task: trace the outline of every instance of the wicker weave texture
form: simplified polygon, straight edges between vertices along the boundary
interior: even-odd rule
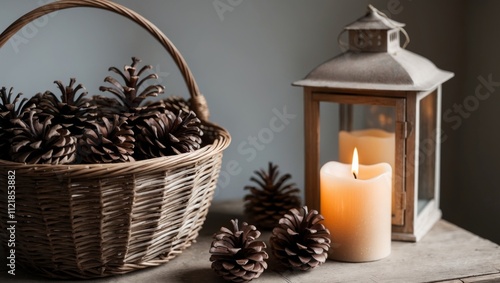
[[[159,41],[171,55],[184,77],[194,103],[195,112],[200,115],[203,125],[205,143],[201,149],[189,153],[134,162],[96,165],[90,164],[62,165],[29,165],[0,160],[0,235],[2,243],[6,248],[9,235],[5,232],[9,222],[7,209],[9,172],[15,171],[16,263],[46,276],[58,278],[93,278],[125,273],[139,269],[162,264],[177,256],[195,240],[204,221],[214,193],[221,166],[223,150],[229,145],[231,139],[226,130],[208,121],[208,108],[186,63],[178,51],[160,30],[141,16],[124,7],[106,0],[61,0],[40,7],[19,18],[0,35],[0,47],[26,24],[48,13],[66,8],[91,7],[108,10],[122,15],[141,25]]]

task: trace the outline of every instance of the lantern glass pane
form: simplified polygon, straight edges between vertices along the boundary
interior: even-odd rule
[[[437,129],[437,92],[434,91],[419,101],[419,143],[418,166],[418,208],[417,213],[420,214],[429,202],[434,199],[436,183],[436,159],[437,155],[436,151],[437,147],[437,141],[436,137]]]
[[[396,119],[395,115],[396,111],[396,106],[361,104],[341,104],[339,108],[340,116],[340,129],[338,137],[338,151],[339,161],[343,163],[352,163],[352,158],[354,147],[358,149],[359,160],[360,164],[368,165],[380,163],[384,162],[390,164],[393,170],[393,185],[392,189],[393,193],[392,204],[393,224],[399,224],[401,216],[397,211],[401,204],[397,201],[401,199],[395,196],[395,190],[402,191],[402,188],[395,189],[395,183],[396,139],[395,131]]]
[[[341,124],[342,130],[351,131],[356,130],[375,129],[386,130],[384,131],[394,132],[395,128],[395,107],[389,106],[358,104],[342,104],[341,107],[347,110],[341,119],[351,121],[351,122],[344,125]]]
[[[393,166],[395,158],[395,119],[394,115],[395,111],[395,107],[374,105],[356,104],[342,104],[340,107],[341,122],[339,136],[339,161],[345,163],[351,163],[354,147],[358,147],[359,159],[359,163],[367,165],[386,162]]]
[[[320,105],[320,126],[321,130],[320,139],[320,166],[330,161],[334,160],[338,160],[338,155],[337,151],[338,145],[338,139],[339,123],[337,122],[339,113],[339,103],[322,102]]]
[[[327,161],[337,161],[348,164],[352,163],[353,147],[357,147],[359,160],[361,164],[367,165],[385,162],[393,168],[392,221],[392,225],[404,226],[405,204],[402,202],[404,198],[404,166],[404,153],[405,141],[401,127],[405,122],[405,103],[404,98],[377,97],[358,95],[353,96],[342,94],[329,94],[317,93],[315,98],[319,100],[319,167],[323,166]]]

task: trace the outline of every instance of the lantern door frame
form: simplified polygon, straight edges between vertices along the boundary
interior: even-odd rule
[[[395,208],[393,216],[392,236],[393,240],[416,241],[424,235],[441,216],[439,208],[439,171],[435,175],[435,181],[434,196],[418,216],[417,214],[418,202],[418,162],[419,143],[418,138],[418,131],[420,115],[419,110],[420,100],[435,92],[437,96],[436,115],[436,129],[440,129],[441,105],[441,86],[439,85],[432,90],[423,92],[388,90],[363,90],[319,87],[304,87],[304,115],[305,137],[305,193],[306,205],[316,209],[320,209],[320,182],[319,178],[320,164],[320,102],[332,102],[341,105],[377,105],[395,107],[395,126],[396,150],[395,163],[396,169],[392,174],[396,174],[395,183]],[[439,169],[440,143],[440,135],[436,135],[436,154],[434,171]],[[345,115],[341,109],[339,116]]]
[[[397,226],[393,226],[392,233],[393,240],[414,241],[419,241],[433,226],[442,216],[442,212],[440,209],[440,172],[441,140],[442,95],[442,86],[438,85],[433,90],[417,92],[408,97],[408,109],[412,109],[414,113],[408,116],[410,124],[415,126],[407,140],[407,143],[413,143],[410,147],[412,152],[407,159],[406,164],[408,172],[412,172],[413,176],[405,181],[413,187],[413,193],[408,195],[407,201],[413,205],[411,212],[406,214],[406,220],[412,225]],[[434,185],[431,199],[425,205],[419,213],[419,199],[418,194],[423,189],[419,184],[419,159],[424,155],[419,151],[425,148],[421,145],[422,140],[420,131],[424,129],[420,125],[421,107],[423,99],[429,97],[434,94],[436,95],[436,104],[433,112],[435,115],[435,131],[432,135],[434,150]],[[412,166],[415,169],[411,170]]]

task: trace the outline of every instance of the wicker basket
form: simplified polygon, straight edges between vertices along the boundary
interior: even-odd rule
[[[195,240],[208,212],[220,170],[223,150],[230,144],[230,137],[226,130],[209,122],[206,104],[190,71],[180,53],[162,32],[150,22],[134,12],[120,5],[104,0],[61,0],[38,8],[26,14],[13,23],[0,36],[0,48],[24,26],[34,20],[51,12],[73,7],[90,7],[103,9],[125,16],[146,29],[164,46],[180,69],[190,93],[194,110],[202,121],[205,143],[200,150],[189,153],[128,163],[96,165],[29,165],[0,160],[0,232],[2,243],[8,256],[12,247],[8,247],[8,240],[12,237],[7,227],[15,226],[15,257],[16,265],[45,276],[59,278],[93,278],[125,273],[135,270],[162,264],[177,256]],[[8,193],[15,190],[15,213],[9,212]]]

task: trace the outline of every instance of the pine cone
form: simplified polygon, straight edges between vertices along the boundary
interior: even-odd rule
[[[165,105],[166,109],[167,109],[175,113],[178,113],[180,109],[181,110],[185,112],[191,112],[190,101],[186,100],[182,97],[176,96],[170,96],[163,100],[163,102]]]
[[[20,117],[24,111],[24,107],[26,104],[27,98],[23,98],[19,104],[18,103],[23,93],[19,93],[12,101],[13,92],[13,88],[10,88],[8,94],[6,88],[2,87],[0,90],[0,97],[1,101],[0,108],[0,159],[10,159],[8,152],[9,153],[11,134],[9,130],[13,127],[12,120]]]
[[[144,106],[133,109],[133,114],[132,112],[133,119],[138,121],[143,120],[149,118],[156,117],[160,114],[174,115],[172,114],[177,113],[178,113],[178,111],[174,112],[167,108],[167,106],[163,100],[158,101],[146,103]]]
[[[88,109],[89,105],[88,101],[85,97],[87,94],[84,87],[80,84],[73,88],[76,80],[71,77],[69,86],[64,86],[61,81],[55,81],[61,93],[60,100],[56,95],[49,91],[47,91],[43,94],[39,93],[32,97],[27,103],[31,110],[38,110],[45,115],[49,115],[53,117],[52,124],[60,124],[76,136],[78,136],[82,134],[89,113]],[[78,91],[82,90],[83,92],[78,95]]]
[[[281,217],[291,209],[300,207],[301,202],[297,194],[299,190],[294,183],[285,183],[291,178],[291,174],[286,174],[280,177],[278,167],[270,161],[267,173],[263,169],[254,172],[258,177],[251,177],[250,181],[256,182],[257,186],[245,186],[245,190],[252,192],[244,197],[245,203],[245,213],[249,218],[252,223],[257,223],[258,227],[262,229],[271,229],[277,225]]]
[[[107,97],[100,95],[95,95],[89,100],[90,110],[93,116],[97,118],[105,117],[110,118],[114,115],[120,115],[128,110],[116,99]]]
[[[137,117],[133,122],[135,126],[135,130],[138,143],[136,151],[139,157],[143,159],[166,156],[194,151],[201,147],[201,136],[203,133],[199,127],[200,121],[192,111],[187,113],[180,110],[178,115],[174,115],[171,111],[166,110],[166,112],[156,112],[152,114],[149,112]]]
[[[150,85],[140,92],[139,91],[142,85],[147,81],[151,79],[158,79],[157,74],[150,74],[141,80],[140,77],[145,71],[152,69],[152,66],[148,65],[144,66],[137,73],[136,64],[142,61],[136,57],[132,57],[132,65],[124,67],[124,72],[122,72],[115,67],[110,67],[109,70],[118,74],[124,80],[123,84],[111,76],[106,77],[104,81],[114,85],[110,87],[101,86],[99,90],[109,92],[115,95],[123,104],[123,106],[128,110],[125,112],[133,112],[134,108],[139,107],[142,102],[148,97],[153,97],[164,92],[164,87],[160,85]]]
[[[101,119],[91,123],[91,126],[85,130],[79,144],[79,152],[83,162],[88,163],[112,163],[134,161],[133,155],[134,151],[134,144],[135,140],[133,131],[127,124],[127,118],[115,115],[110,119],[103,117]]]
[[[330,232],[320,222],[325,218],[315,210],[308,212],[308,208],[305,205],[300,211],[296,209],[292,209],[279,221],[279,225],[273,229],[270,241],[271,249],[278,260],[286,266],[298,270],[309,270],[318,266],[325,262],[328,256],[328,251],[330,247]]]
[[[268,255],[265,251],[266,246],[264,242],[256,240],[261,234],[255,227],[244,222],[240,230],[238,226],[238,219],[232,220],[233,230],[221,227],[220,231],[213,236],[214,239],[209,250],[211,255],[210,260],[212,263],[211,267],[217,274],[227,280],[235,282],[248,282],[255,278],[258,278],[267,267],[266,259],[268,259]]]
[[[159,113],[166,113],[170,112],[177,113],[181,110],[184,112],[188,113],[192,110],[190,110],[189,102],[184,99],[183,97],[172,96],[165,99],[158,101],[145,103],[144,106],[133,109],[134,115],[139,116],[151,116],[155,115]]]
[[[10,130],[12,134],[10,153],[13,161],[32,164],[67,164],[73,162],[76,157],[76,145],[77,139],[69,131],[58,124],[53,124],[52,117],[48,116],[41,117],[34,111],[30,111],[25,119],[14,119],[12,122],[14,127]]]
[[[20,117],[22,112],[24,111],[24,105],[26,104],[27,98],[23,98],[18,106],[19,99],[23,94],[21,93],[17,94],[12,101],[13,92],[13,88],[10,88],[8,94],[6,88],[2,87],[0,90],[0,97],[1,101],[0,108],[0,129],[6,129],[10,124],[11,126],[10,120]]]

